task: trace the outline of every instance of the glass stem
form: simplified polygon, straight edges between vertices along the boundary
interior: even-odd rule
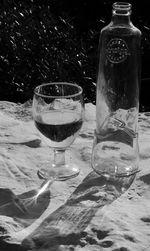
[[[65,150],[54,150],[54,167],[64,166],[65,164]]]

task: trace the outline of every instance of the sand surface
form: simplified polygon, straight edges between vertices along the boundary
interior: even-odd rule
[[[0,251],[20,251],[27,250],[54,251],[52,250],[64,251],[68,250],[73,251],[149,251],[150,249],[150,113],[143,113],[139,115],[139,135],[140,157],[140,171],[136,177],[120,178],[108,181],[94,173],[91,167],[91,155],[95,125],[95,106],[91,104],[86,104],[85,122],[79,135],[67,153],[69,159],[80,167],[80,172],[79,176],[70,180],[45,183],[37,177],[37,172],[40,166],[51,164],[53,156],[52,152],[49,148],[40,138],[34,126],[32,118],[31,105],[30,101],[22,105],[2,101],[0,104]],[[43,191],[38,189],[44,185],[48,188]],[[36,196],[40,190],[39,197]]]

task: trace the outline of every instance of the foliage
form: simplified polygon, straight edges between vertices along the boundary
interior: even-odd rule
[[[91,31],[81,37],[78,34],[71,19],[66,14],[58,15],[54,12],[49,4],[44,4],[40,3],[37,5],[33,0],[26,2],[20,1],[3,3],[1,14],[1,31],[0,38],[1,36],[0,46],[1,50],[0,57],[0,72],[1,76],[0,91],[0,100],[4,99],[16,101],[24,101],[32,97],[34,87],[42,82],[55,81],[65,81],[76,82],[82,86],[86,85],[85,92],[85,100],[91,99],[95,91],[95,68],[95,59],[92,52],[94,46],[89,40],[96,35]],[[87,98],[87,92],[89,92],[89,98]]]
[[[62,0],[28,0],[24,1],[14,0],[4,0],[0,2],[0,94],[0,99],[18,102],[24,102],[32,97],[34,87],[44,82],[59,81],[66,81],[75,82],[83,87],[85,96],[85,102],[90,101],[95,103],[95,88],[98,57],[98,47],[99,33],[102,27],[110,21],[112,0],[99,1],[81,0],[72,1]],[[149,57],[150,47],[150,30],[148,16],[145,20],[145,5],[141,8],[134,0],[135,9],[133,19],[134,23],[143,31],[143,57]],[[143,72],[145,76],[149,72],[146,63]]]

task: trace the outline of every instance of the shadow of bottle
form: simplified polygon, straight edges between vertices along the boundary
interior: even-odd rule
[[[135,178],[136,174],[124,177],[115,177],[107,178],[103,176],[100,176],[94,172],[89,173],[79,186],[75,190],[65,204],[60,207],[46,218],[38,228],[25,239],[22,243],[22,247],[27,248],[36,248],[53,247],[61,245],[77,245],[79,242],[83,232],[90,222],[94,216],[98,209],[99,209],[106,205],[111,203],[123,194],[130,187],[133,182]]]

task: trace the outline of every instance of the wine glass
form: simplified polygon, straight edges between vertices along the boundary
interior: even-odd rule
[[[83,89],[76,84],[64,82],[55,82],[51,83],[48,83],[37,86],[34,91],[33,102],[32,107],[33,117],[35,125],[38,130],[41,137],[47,143],[49,147],[53,149],[54,156],[53,163],[49,163],[48,167],[44,166],[38,171],[38,177],[45,179],[54,178],[60,180],[69,179],[74,177],[79,174],[79,168],[75,163],[67,162],[65,152],[74,141],[76,138],[82,126],[84,115],[84,105],[82,93],[83,93]]]

